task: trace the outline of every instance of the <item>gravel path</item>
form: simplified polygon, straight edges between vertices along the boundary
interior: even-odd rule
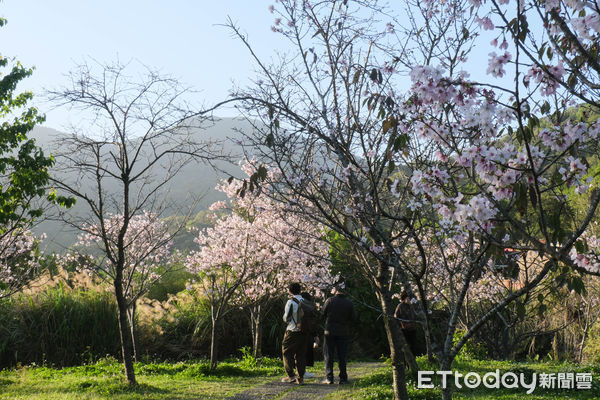
[[[304,385],[299,385],[280,382],[281,378],[276,380],[240,393],[228,398],[230,400],[269,400],[273,399],[282,400],[309,400],[322,399],[328,394],[335,391],[340,387],[337,384],[331,385],[319,383],[324,379],[324,374],[316,374],[315,378],[305,380]],[[350,378],[350,384],[352,384],[352,380],[372,373],[375,369],[383,367],[383,363],[352,363],[348,365],[348,374]]]

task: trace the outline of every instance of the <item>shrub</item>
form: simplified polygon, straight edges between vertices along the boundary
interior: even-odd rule
[[[2,367],[12,366],[18,363],[24,364],[37,363],[64,366],[93,361],[107,355],[118,356],[120,347],[116,305],[109,294],[95,291],[69,290],[63,283],[44,291],[28,295],[23,294],[4,299],[0,303],[0,358]]]

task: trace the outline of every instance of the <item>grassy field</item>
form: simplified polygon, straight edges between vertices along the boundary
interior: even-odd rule
[[[263,359],[257,362],[251,358],[221,363],[216,371],[211,371],[205,361],[172,363],[150,362],[135,364],[139,385],[133,389],[124,383],[121,364],[113,359],[105,359],[93,364],[60,369],[31,365],[0,372],[0,399],[188,399],[225,399],[232,395],[283,377],[283,369],[280,360]],[[525,394],[525,389],[509,389],[499,390],[483,388],[457,390],[455,399],[600,399],[600,366],[590,366],[584,367],[566,364],[540,363],[514,363],[494,361],[467,361],[457,362],[454,368],[464,373],[472,371],[482,374],[499,369],[502,373],[510,371],[530,374],[534,372],[591,372],[594,378],[592,390],[543,390],[538,388],[530,395]],[[351,385],[343,386],[326,396],[326,400],[350,400],[356,399],[375,400],[392,399],[390,368],[386,365],[381,368],[372,370],[365,377],[353,380]],[[410,399],[440,399],[440,389],[416,389],[416,377],[411,377],[409,384]],[[323,363],[317,363],[310,371],[322,376]],[[423,370],[434,369],[423,360],[419,360]]]
[[[207,362],[153,363],[136,363],[136,374],[139,385],[131,389],[124,381],[121,364],[113,359],[106,359],[93,364],[60,369],[35,366],[28,366],[0,372],[0,399],[172,399],[224,399],[233,394],[275,379],[282,375],[283,369],[278,361],[268,360],[261,365],[255,367],[243,361],[221,363],[216,371],[211,371]]]

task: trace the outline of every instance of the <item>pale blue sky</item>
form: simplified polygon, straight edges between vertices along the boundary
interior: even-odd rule
[[[87,56],[105,64],[119,58],[123,62],[133,59],[167,74],[171,74],[200,92],[195,100],[206,105],[225,99],[233,81],[244,86],[255,75],[253,63],[247,50],[223,25],[229,16],[248,34],[255,50],[263,60],[275,56],[275,50],[285,51],[288,45],[281,36],[270,31],[274,17],[267,9],[275,0],[60,0],[0,0],[0,15],[8,20],[8,24],[0,29],[0,54],[6,57],[14,57],[26,66],[35,66],[35,74],[20,85],[21,90],[33,90],[39,97],[35,104],[47,117],[46,126],[64,131],[69,124],[68,111],[63,109],[52,110],[49,104],[40,103],[44,88],[57,88],[67,83],[64,75]],[[484,46],[475,50],[468,63],[473,78],[485,77],[488,55],[492,49],[487,44],[491,38],[484,38]],[[218,110],[218,116],[236,116],[233,109]]]
[[[200,90],[199,99],[209,103],[225,99],[232,80],[242,84],[254,75],[249,54],[239,41],[231,37],[230,32],[219,24],[224,24],[229,16],[245,30],[261,56],[270,57],[275,48],[283,49],[285,45],[280,36],[270,31],[273,19],[267,8],[274,0],[213,0],[101,0],[1,0],[0,15],[8,20],[7,25],[0,29],[0,54],[6,57],[14,57],[26,66],[35,66],[35,74],[19,87],[41,93],[44,88],[55,88],[65,83],[64,75],[85,57],[92,57],[101,62],[110,62],[118,57],[122,61],[134,59],[178,78],[184,83]],[[47,116],[46,126],[61,129],[68,124],[68,114],[62,110],[50,110],[48,105],[36,104]],[[223,110],[219,115],[233,115],[233,110]]]

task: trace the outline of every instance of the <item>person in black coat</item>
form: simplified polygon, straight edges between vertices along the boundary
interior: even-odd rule
[[[406,341],[413,355],[418,355],[417,341],[417,330],[416,313],[413,306],[410,301],[408,293],[403,290],[400,295],[400,302],[395,311],[394,316],[399,322]]]
[[[324,304],[322,313],[325,320],[325,326],[323,348],[326,378],[323,383],[334,384],[333,368],[335,351],[337,351],[339,371],[339,383],[344,384],[348,382],[346,366],[346,358],[349,346],[350,328],[350,324],[356,317],[355,310],[352,302],[346,297],[343,286],[339,285],[332,290],[333,297],[328,298]]]
[[[310,367],[314,366],[314,348],[318,347],[319,343],[319,338],[317,330],[316,323],[314,327],[315,329],[311,332],[307,332],[306,355],[306,366]],[[313,308],[316,315],[316,306],[313,301],[313,298],[311,294],[307,292],[302,292],[301,295],[305,304],[308,304],[308,306]],[[304,378],[313,378],[315,375],[309,372],[305,372]]]

